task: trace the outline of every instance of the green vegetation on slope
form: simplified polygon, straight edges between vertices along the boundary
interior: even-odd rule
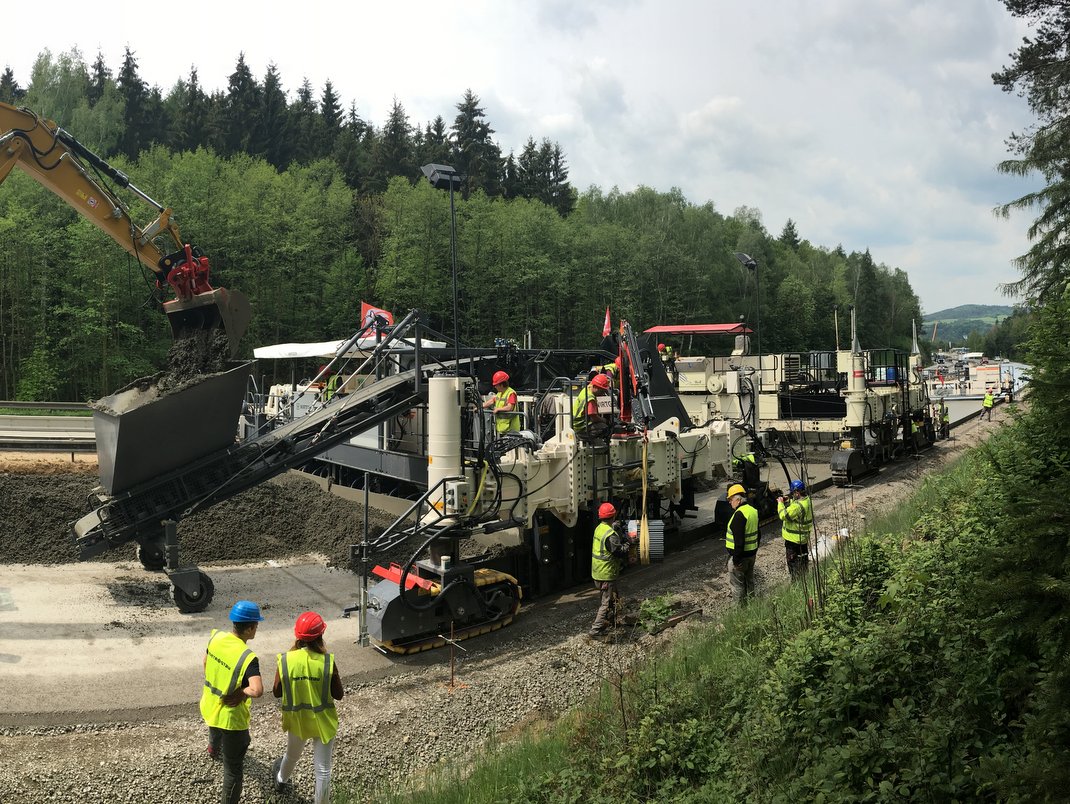
[[[1069,462],[1053,463],[1042,447],[1046,442],[1042,423],[1029,419],[1010,426],[943,475],[927,480],[915,498],[823,566],[824,583],[811,618],[799,587],[783,589],[699,637],[678,644],[673,654],[637,670],[625,683],[623,697],[607,686],[601,697],[542,739],[532,737],[494,754],[462,782],[446,774],[414,800],[431,802],[848,801],[1059,800],[1070,782],[1070,673],[1067,669],[1070,540],[1059,513],[1070,490]]]

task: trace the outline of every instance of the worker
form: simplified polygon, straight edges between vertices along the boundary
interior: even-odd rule
[[[609,426],[609,420],[599,412],[599,400],[610,394],[610,376],[604,373],[598,373],[577,395],[573,403],[572,418],[573,430],[579,435],[589,438],[594,438],[607,435]]]
[[[326,626],[322,617],[314,611],[307,611],[298,616],[294,629],[295,643],[286,654],[277,654],[277,671],[272,690],[274,697],[281,700],[283,730],[288,734],[285,753],[272,765],[272,779],[276,792],[285,792],[290,786],[290,779],[308,741],[312,740],[315,771],[314,804],[328,803],[333,752],[338,726],[338,718],[334,701],[343,699],[344,691],[334,655],[327,652],[323,638]]]
[[[494,411],[496,433],[500,435],[510,432],[520,432],[520,416],[516,413],[517,407],[517,394],[509,385],[510,377],[506,372],[498,370],[492,377],[492,383],[495,390],[491,397],[484,402],[483,407]]]
[[[987,414],[988,421],[991,421],[992,410],[994,403],[994,397],[991,388],[986,388],[985,395],[982,401],[982,405],[981,416],[983,417]]]
[[[657,347],[661,361],[666,371],[666,373],[672,381],[674,385],[678,385],[678,374],[676,366],[676,356],[672,347],[660,342]]]
[[[949,408],[941,401],[940,411],[941,433],[941,437],[945,439],[949,438],[950,422],[950,417]]]
[[[757,509],[746,500],[746,491],[743,486],[737,483],[732,485],[727,491],[728,501],[733,510],[726,529],[726,545],[731,563],[730,582],[737,603],[743,607],[754,592],[754,569],[759,539],[759,523]]]
[[[792,580],[797,580],[805,575],[808,565],[809,558],[808,539],[813,527],[813,517],[812,502],[806,491],[804,481],[796,479],[789,483],[789,497],[777,497],[779,517],[783,523],[782,534],[785,544],[787,569]]]
[[[610,619],[615,618],[618,607],[618,592],[617,581],[628,556],[629,544],[626,538],[622,537],[615,525],[617,510],[610,501],[600,504],[598,511],[599,522],[594,531],[592,554],[592,578],[596,588],[600,591],[600,604],[594,621],[588,635],[591,639],[603,636],[608,629]]]
[[[327,365],[320,365],[317,375],[320,380],[321,392],[321,396],[324,402],[328,401],[333,395],[334,389],[331,385],[331,381],[334,376],[333,370]]]
[[[222,760],[223,768],[222,804],[234,804],[241,799],[244,759],[250,743],[250,699],[262,697],[263,687],[258,658],[246,645],[256,636],[258,624],[264,620],[258,604],[247,600],[238,600],[228,613],[233,631],[212,630],[204,659],[205,679],[200,702],[200,712],[209,728],[208,757]]]

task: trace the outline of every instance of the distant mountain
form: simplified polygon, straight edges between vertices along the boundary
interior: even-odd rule
[[[923,315],[923,322],[931,323],[937,321],[941,322],[968,319],[977,320],[992,319],[991,323],[995,323],[995,318],[1005,318],[1013,312],[1013,307],[1000,305],[962,305],[955,307]]]

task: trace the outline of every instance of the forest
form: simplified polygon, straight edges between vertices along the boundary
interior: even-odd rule
[[[790,218],[776,233],[766,229],[759,210],[745,206],[724,214],[711,201],[693,203],[677,189],[572,188],[561,144],[530,136],[517,152],[498,145],[478,95],[466,89],[447,119],[413,123],[398,100],[381,126],[361,119],[351,102],[347,112],[329,80],[318,93],[304,80],[291,101],[274,66],[257,80],[240,55],[225,91],[204,92],[195,68],[165,93],[139,78],[135,54],[128,50],[116,75],[99,56],[90,66],[77,51],[40,54],[25,87],[8,68],[0,77],[0,99],[53,120],[173,211],[186,241],[200,247],[211,261],[213,284],[245,292],[255,312],[242,352],[270,343],[344,338],[357,328],[361,299],[401,314],[415,307],[440,332],[453,333],[450,196],[426,182],[419,166],[434,162],[452,165],[467,178],[455,201],[460,339],[466,345],[487,346],[500,337],[559,349],[588,346],[599,339],[606,309],[640,329],[657,324],[744,321],[759,328],[763,352],[830,349],[849,343],[849,308],[857,310],[859,340],[864,348],[910,348],[912,321],[921,319],[919,303],[905,272],[861,251],[809,243]],[[56,197],[16,170],[0,188],[0,398],[67,402],[96,398],[160,368],[171,338],[145,268]],[[155,211],[131,196],[130,215],[139,224],[155,217]],[[758,267],[746,269],[736,253],[750,256]],[[729,346],[711,342],[700,347],[712,353]]]

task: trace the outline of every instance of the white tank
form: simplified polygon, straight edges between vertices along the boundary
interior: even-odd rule
[[[432,377],[429,381],[429,395],[427,425],[428,488],[433,488],[445,478],[462,476],[461,437],[461,414],[464,403],[464,389],[474,381],[467,377]],[[444,489],[439,488],[428,501],[442,512],[444,503]]]

